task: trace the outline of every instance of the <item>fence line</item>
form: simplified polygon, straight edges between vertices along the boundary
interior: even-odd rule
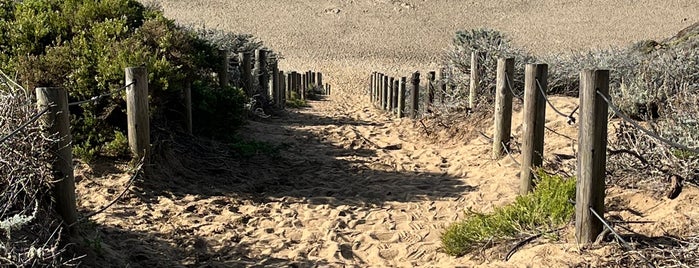
[[[545,107],[549,105],[556,114],[566,118],[568,124],[573,125],[579,120],[578,154],[577,158],[578,164],[577,173],[578,185],[576,192],[575,212],[576,241],[581,244],[591,243],[605,227],[615,232],[597,211],[604,211],[604,198],[606,161],[607,117],[609,108],[619,117],[647,135],[669,146],[693,153],[699,154],[699,148],[691,148],[665,138],[641,126],[614,106],[607,93],[609,86],[609,70],[587,70],[581,72],[580,104],[567,114],[558,109],[546,95],[545,81],[548,72],[546,64],[526,65],[524,96],[520,96],[513,88],[513,73],[505,70],[505,59],[499,59],[495,95],[495,122],[493,139],[477,129],[479,134],[493,143],[493,155],[495,159],[505,154],[520,166],[520,194],[526,194],[531,188],[532,178],[537,177],[532,170],[542,165],[544,136]],[[523,112],[524,116],[520,162],[515,159],[509,147],[510,136],[507,128],[511,122],[506,120],[511,116],[511,107],[513,96],[524,102]],[[378,72],[372,72],[369,93],[374,104],[381,110],[386,110],[384,90],[387,85],[383,85],[382,81],[389,78]],[[412,74],[410,96],[410,118],[418,119],[420,85],[419,72]],[[426,87],[428,92],[425,98],[426,111],[430,113],[430,108],[433,103],[433,72],[429,72]],[[472,56],[472,77],[479,78],[478,54],[474,52]],[[466,111],[472,107],[475,95],[471,89]],[[478,85],[481,81],[472,81],[472,85]],[[577,111],[579,118],[574,117]],[[561,134],[549,129],[556,134]]]
[[[94,101],[110,96],[112,96],[118,93],[122,90],[127,88],[132,85],[136,83],[136,80],[133,80],[132,82],[126,85],[116,89],[111,92],[110,92],[95,96],[85,100],[73,102],[68,103],[68,107],[73,106]]]

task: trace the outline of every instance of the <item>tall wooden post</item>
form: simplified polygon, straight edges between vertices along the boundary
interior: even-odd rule
[[[428,92],[426,108],[431,111],[433,107],[435,95],[435,83],[436,75],[435,71],[429,71],[427,75],[427,88]]]
[[[545,92],[547,88],[547,64],[527,64],[525,70],[525,89],[523,115],[523,130],[522,159],[520,177],[520,194],[525,195],[533,189],[532,181],[533,177],[532,168],[541,167],[543,159],[544,137],[545,109],[545,100],[541,90],[538,89],[539,83]]]
[[[388,104],[390,103],[389,99],[389,95],[390,90],[388,86],[388,76],[384,76],[383,79],[383,98],[381,101],[381,107],[384,111],[387,110],[388,110]]]
[[[514,73],[514,58],[508,58],[506,59],[498,59],[497,65],[496,88],[495,113],[493,141],[493,158],[497,159],[505,154],[505,148],[509,143],[511,134],[512,110],[512,101],[513,97],[511,92],[508,87],[514,84],[512,80]]]
[[[416,73],[413,73],[411,78],[412,88],[410,94],[411,109],[411,113],[410,114],[411,118],[415,119],[418,117],[419,111],[419,93],[420,73],[418,72],[414,72]]]
[[[383,101],[386,97],[384,96],[383,85],[383,79],[385,76],[384,74],[380,73],[378,79],[378,81],[376,81],[378,84],[378,88],[379,92],[376,93],[376,94],[378,98],[378,102],[376,105],[379,109],[383,109]]]
[[[291,92],[293,92],[293,77],[295,74],[296,73],[292,71],[287,73],[286,82],[286,99],[292,99]]]
[[[150,155],[150,127],[149,123],[148,90],[148,75],[145,67],[127,67],[125,73],[125,80],[126,84],[130,84],[135,81],[135,83],[128,87],[126,91],[127,95],[127,111],[128,139],[132,154],[137,159],[145,158],[145,163],[148,163],[148,159]]]
[[[607,125],[608,105],[601,97],[597,95],[597,91],[609,98],[609,70],[583,70],[580,75],[580,124],[578,142],[579,151],[577,177],[575,222],[577,243],[592,243],[603,230],[603,224],[591,213],[590,208],[594,209],[599,215],[604,216],[605,180],[607,136]]]
[[[321,72],[317,72],[316,76],[317,76],[316,80],[317,86],[321,88],[321,90],[323,86],[323,82],[322,80],[323,76]]]
[[[254,72],[257,77],[258,84],[258,88],[255,90],[255,94],[263,94],[269,87],[269,76],[267,72],[267,54],[265,50],[261,49],[257,49],[255,52],[255,68]]]
[[[480,89],[480,75],[482,71],[481,61],[485,58],[486,54],[483,52],[479,52],[473,51],[471,57],[471,64],[470,83],[469,100],[469,104],[468,108],[472,110],[475,108],[475,101],[477,93]]]
[[[243,89],[248,97],[252,97],[254,93],[253,79],[252,70],[252,55],[247,52],[239,52],[240,64],[240,68],[241,78],[243,86]]]
[[[220,69],[218,74],[219,82],[220,87],[222,88],[229,85],[230,77],[229,69],[230,65],[229,51],[222,49],[218,51],[221,57],[222,56]]]
[[[329,95],[331,94],[331,86],[330,84],[326,84],[326,94]]]
[[[43,115],[40,121],[43,131],[52,136],[56,134],[57,140],[52,147],[52,151],[56,153],[56,156],[52,166],[55,176],[54,188],[52,189],[57,212],[64,222],[69,226],[77,221],[75,186],[73,164],[70,128],[67,91],[61,88],[51,87],[41,87],[35,89],[38,109],[42,110],[48,107],[49,111]],[[71,234],[75,233],[76,227],[74,226],[70,228]]]
[[[306,93],[308,89],[307,86],[309,85],[306,83],[307,79],[307,75],[306,73],[302,73],[300,76],[301,99],[305,100],[306,98]]]
[[[447,91],[446,71],[442,68],[441,70],[440,68],[439,79],[439,83],[440,89],[439,96],[440,104],[444,104],[446,99]]]
[[[395,78],[391,77],[389,77],[388,82],[388,86],[387,105],[387,110],[390,112],[388,113],[392,112],[392,111],[394,107],[393,96],[394,90],[393,86],[394,84]]]
[[[278,107],[280,101],[278,91],[279,84],[278,71],[278,64],[276,58],[271,58],[271,63],[269,67],[271,74],[271,82],[268,89],[268,94],[273,101],[274,105]]]
[[[279,104],[278,108],[284,108],[286,101],[286,76],[284,72],[280,70],[281,71],[278,71],[278,79],[279,84],[277,94],[278,94]]]
[[[405,100],[406,86],[407,78],[405,77],[400,78],[400,83],[398,93],[398,104],[397,115],[400,119],[401,118],[405,116]]]
[[[399,104],[398,105],[399,93],[399,79],[397,78],[393,81],[392,90],[393,90],[391,102],[392,102],[393,109],[398,110]],[[395,112],[393,110],[390,112],[398,114]]]
[[[192,85],[190,81],[187,81],[184,89],[185,113],[185,124],[188,134],[193,134],[193,129],[192,108],[192,104],[191,87]]]
[[[373,105],[374,99],[375,82],[376,72],[372,72],[370,76],[369,94],[370,98],[370,103],[372,103]]]
[[[296,82],[298,94],[300,99],[305,100],[305,90],[302,86],[303,84],[302,80],[303,76],[301,73],[297,73],[296,78]]]

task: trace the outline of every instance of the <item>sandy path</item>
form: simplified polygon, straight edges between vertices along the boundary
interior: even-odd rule
[[[341,267],[480,266],[560,267],[600,260],[597,252],[580,253],[576,246],[567,243],[535,244],[517,253],[509,263],[492,260],[484,262],[472,261],[473,255],[455,259],[439,251],[439,237],[444,227],[463,216],[465,208],[485,212],[514,200],[519,168],[511,159],[490,160],[490,143],[474,134],[442,142],[425,141],[420,125],[408,120],[396,120],[370,107],[364,93],[369,72],[379,70],[395,76],[434,69],[455,30],[486,26],[503,30],[518,43],[540,53],[621,44],[643,39],[667,37],[688,24],[699,11],[694,1],[672,1],[668,4],[654,1],[519,1],[337,0],[321,2],[304,0],[258,1],[159,1],[167,15],[181,21],[254,34],[285,56],[281,69],[320,70],[337,93],[305,109],[269,119],[251,122],[241,133],[252,139],[285,145],[279,157],[258,156],[246,160],[227,156],[226,150],[200,157],[212,164],[187,162],[187,158],[198,145],[171,148],[168,160],[173,171],[137,184],[137,191],[94,220],[106,240],[96,261],[103,266],[186,266],[241,267],[248,266],[309,267],[324,266]],[[658,223],[639,231],[683,230],[699,213],[687,205],[699,195],[692,187],[677,200],[663,200],[636,192],[611,192],[617,203],[643,212],[643,216],[612,210],[628,220],[660,219],[671,215],[679,220]],[[115,170],[85,169],[79,177],[80,208],[91,211],[117,194],[129,177],[109,175]],[[570,140],[553,135],[546,143],[546,153],[572,154]],[[559,133],[575,138],[577,129],[566,125],[564,119],[551,116],[546,124]],[[576,107],[575,99],[553,98],[557,106],[566,111]],[[513,117],[515,137],[521,129],[521,113]],[[489,123],[481,130],[492,133]],[[221,145],[206,143],[208,150]]]

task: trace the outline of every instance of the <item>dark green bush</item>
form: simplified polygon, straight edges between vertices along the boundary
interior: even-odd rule
[[[125,67],[145,66],[149,74],[150,103],[154,120],[177,121],[178,114],[170,112],[181,108],[181,91],[186,83],[197,82],[193,93],[208,97],[196,99],[194,105],[202,109],[194,114],[221,114],[225,101],[236,101],[228,106],[242,107],[245,100],[233,89],[219,90],[216,81],[209,78],[216,72],[221,61],[218,48],[226,48],[235,51],[259,48],[262,44],[251,36],[215,31],[219,35],[207,35],[193,29],[176,25],[174,21],[164,17],[161,11],[146,7],[134,0],[39,0],[17,1],[0,0],[0,47],[4,52],[0,57],[0,69],[10,73],[16,73],[22,84],[29,88],[40,86],[60,86],[68,89],[70,101],[87,99],[123,86]],[[74,143],[77,154],[88,158],[97,153],[124,152],[113,141],[126,131],[124,91],[114,96],[71,108]],[[228,109],[225,126],[236,126],[242,123],[242,113],[240,109]],[[219,128],[205,125],[203,129],[214,129]],[[198,123],[205,124],[215,120],[205,120]]]

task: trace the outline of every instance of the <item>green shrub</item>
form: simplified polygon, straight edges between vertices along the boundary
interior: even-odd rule
[[[217,124],[202,129],[218,129],[223,126],[235,127],[241,123],[243,114],[237,107],[242,107],[245,100],[234,90],[229,89],[217,90],[219,84],[211,78],[221,61],[217,48],[244,49],[259,48],[262,44],[251,36],[219,32],[222,37],[214,41],[205,39],[200,31],[176,25],[174,21],[164,17],[161,11],[146,7],[134,0],[38,0],[16,1],[0,0],[0,46],[3,52],[0,56],[0,69],[17,74],[22,84],[29,88],[40,86],[59,86],[68,89],[70,101],[84,100],[123,86],[124,72],[125,67],[146,66],[149,76],[150,104],[154,120],[177,116],[181,118],[169,118],[180,120],[184,117],[170,111],[182,108],[181,91],[186,83],[193,82],[197,84],[193,93],[208,97],[196,99],[193,106],[205,109],[208,115],[228,115],[225,126],[209,117],[200,116],[208,120],[198,121]],[[71,108],[73,135],[78,155],[89,157],[101,153],[113,154],[115,148],[105,148],[117,138],[114,131],[122,131],[126,128],[123,116],[126,110],[123,91],[112,97]],[[225,101],[236,101],[228,104],[235,109],[221,109]]]
[[[308,103],[305,99],[301,99],[297,93],[295,92],[291,92],[291,98],[287,99],[286,102],[286,106],[290,108],[294,108],[298,109],[300,108],[309,107]]]
[[[574,212],[574,206],[567,201],[575,198],[575,178],[566,179],[559,176],[549,175],[539,170],[537,185],[533,192],[523,196],[518,196],[514,203],[500,208],[496,208],[493,213],[484,214],[469,212],[466,219],[450,225],[441,237],[443,247],[447,254],[458,256],[463,255],[493,239],[508,237],[538,229],[549,229],[566,223],[571,219]]]

